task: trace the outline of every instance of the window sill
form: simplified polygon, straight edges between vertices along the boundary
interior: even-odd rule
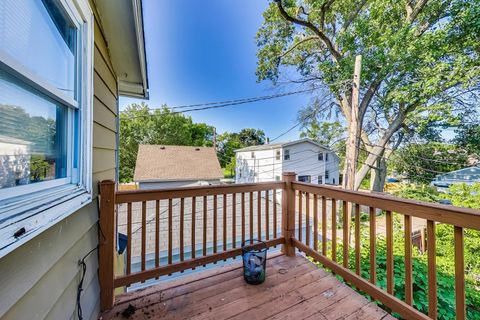
[[[14,202],[11,200],[0,201],[0,259],[6,255],[49,228],[91,202],[92,196],[85,188],[74,185],[66,185],[21,197]]]

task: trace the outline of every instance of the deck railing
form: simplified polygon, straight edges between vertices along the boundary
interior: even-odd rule
[[[102,181],[100,185],[100,197],[101,201],[100,224],[101,229],[99,259],[100,268],[101,304],[103,310],[110,308],[114,301],[114,289],[205,265],[241,255],[241,243],[255,239],[264,241],[269,247],[284,243],[281,214],[288,211],[282,209],[279,203],[285,183],[279,182],[250,184],[207,186],[171,189],[122,191],[116,193],[113,181]],[[115,276],[116,256],[115,251],[116,247],[115,226],[127,236],[125,275]]]
[[[294,173],[284,173],[282,182],[214,186],[160,190],[144,190],[115,192],[113,182],[107,181],[101,183],[100,244],[100,261],[101,305],[103,310],[111,308],[114,301],[114,289],[132,284],[234,257],[241,254],[240,244],[251,239],[261,239],[271,246],[282,244],[282,252],[289,257],[295,255],[295,247],[393,311],[408,319],[437,319],[437,295],[435,229],[437,222],[454,226],[456,319],[466,319],[465,301],[464,228],[480,230],[480,213],[474,210],[402,199],[384,195],[344,190],[334,187],[296,182]],[[412,218],[426,219],[427,230],[428,280],[428,316],[413,308],[412,231]],[[405,282],[404,302],[394,296],[394,255],[393,214],[403,215]],[[385,211],[386,261],[386,292],[376,284],[377,265],[377,211]],[[127,236],[126,274],[115,277],[115,245],[116,207],[119,218],[123,211],[125,228]],[[369,279],[361,277],[361,242],[360,215],[363,210],[368,211],[370,268]],[[147,262],[147,243],[152,232],[154,245],[151,255],[154,262],[150,267]],[[136,271],[132,270],[132,258],[136,239],[138,243],[139,262]],[[137,240],[131,226],[136,224],[141,225],[136,231],[141,230]],[[337,223],[341,220],[342,231],[337,235]],[[165,259],[161,260],[162,242],[164,238],[164,251]],[[337,253],[337,241],[341,241],[342,251]],[[354,268],[349,270],[349,261],[353,257]],[[150,232],[148,223],[154,221]],[[139,221],[135,221],[134,216],[139,217]],[[174,246],[178,248],[178,252],[174,252]],[[340,255],[342,262],[336,261]],[[355,227],[351,231],[351,222]],[[162,232],[162,222],[165,226]]]

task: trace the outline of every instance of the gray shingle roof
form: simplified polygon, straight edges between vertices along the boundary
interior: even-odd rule
[[[177,146],[149,145],[140,145],[137,156],[134,178],[134,181],[156,181],[179,180],[214,180],[223,178],[223,172],[221,168],[214,148],[210,147]]]

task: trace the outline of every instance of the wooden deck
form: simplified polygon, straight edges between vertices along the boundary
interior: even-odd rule
[[[267,264],[267,280],[261,285],[255,286],[249,285],[244,282],[240,263],[219,267],[170,281],[141,290],[123,294],[117,298],[115,305],[111,310],[103,314],[101,319],[247,319],[385,319],[393,319],[389,314],[339,281],[331,274],[319,268],[302,256],[290,257],[277,254],[269,257]]]

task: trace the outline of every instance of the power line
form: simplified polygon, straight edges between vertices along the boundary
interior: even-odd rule
[[[319,88],[311,88],[307,89],[288,92],[270,95],[254,97],[237,99],[233,100],[229,100],[214,102],[203,103],[197,104],[183,105],[171,107],[172,110],[180,109],[197,107],[214,105],[233,104],[242,103],[245,101],[250,102],[250,101],[254,102],[255,101],[272,99],[280,97],[292,95],[301,93],[308,92],[318,89]]]
[[[185,110],[177,111],[173,111],[168,114],[177,114],[195,111],[200,111],[204,110],[222,108],[230,106],[240,105],[254,102],[268,100],[287,96],[297,94],[308,92],[318,89],[319,88],[311,88],[307,89],[289,92],[265,96],[235,100],[231,100],[232,102],[223,103],[221,102],[213,102],[207,103],[178,106],[170,109],[191,108]],[[120,120],[140,118],[150,117],[163,116],[163,114],[155,114],[147,113],[149,114],[135,116],[131,116],[120,118]],[[149,111],[158,110],[160,109],[149,109]]]

